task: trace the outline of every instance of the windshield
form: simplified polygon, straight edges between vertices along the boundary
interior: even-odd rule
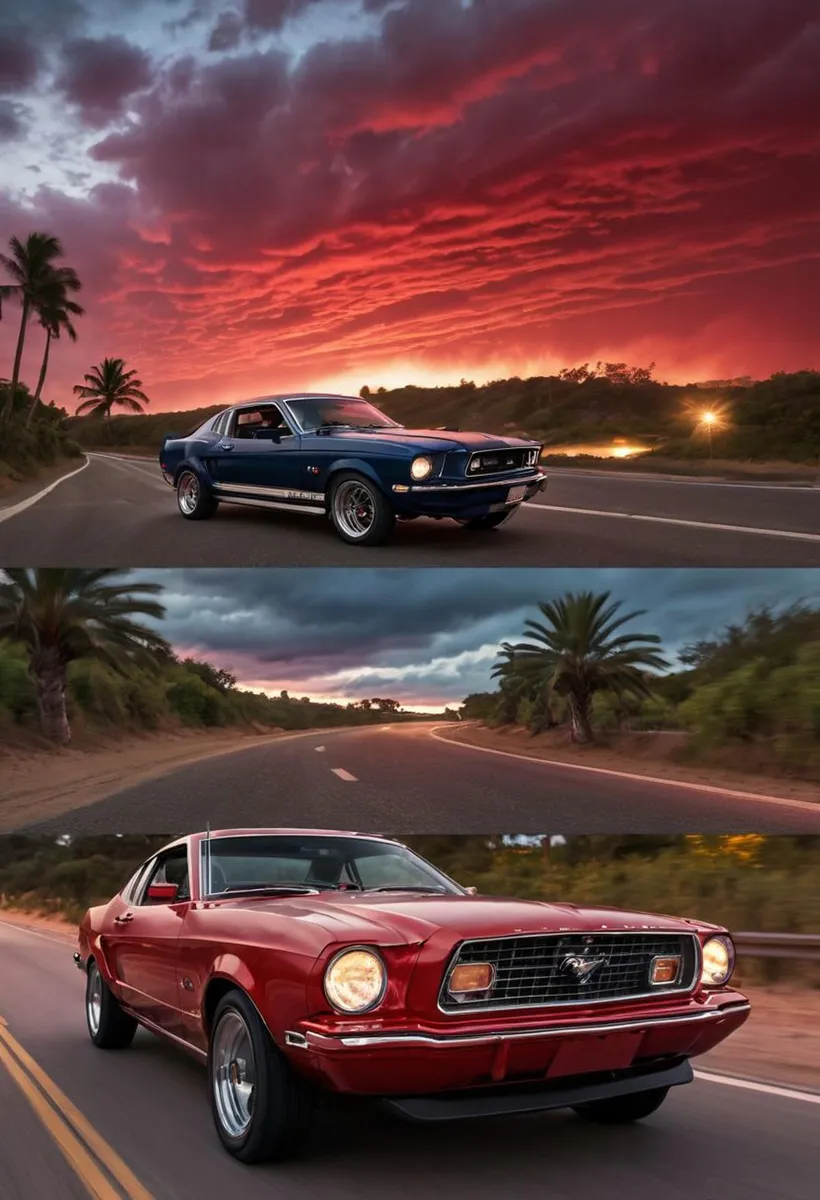
[[[395,422],[367,401],[351,397],[314,397],[288,401],[289,405],[304,431],[314,431],[320,428],[337,426],[359,428],[368,428],[401,427]]]
[[[388,890],[462,894],[464,890],[404,846],[362,838],[324,835],[290,836],[261,834],[212,838],[201,842],[203,896],[258,892],[271,893],[335,890],[370,891]]]

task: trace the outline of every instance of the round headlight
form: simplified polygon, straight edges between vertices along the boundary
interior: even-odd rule
[[[325,995],[332,1006],[340,1012],[356,1014],[365,1012],[377,1006],[383,998],[387,981],[385,968],[381,958],[374,952],[360,947],[340,952],[332,959],[325,972],[324,983]]]
[[[701,977],[701,983],[705,986],[722,986],[731,978],[735,964],[735,954],[734,945],[730,937],[722,934],[709,939],[703,946],[703,963]]]
[[[410,472],[412,479],[418,481],[424,480],[430,476],[433,470],[433,460],[427,456],[419,456],[414,459],[411,465]]]

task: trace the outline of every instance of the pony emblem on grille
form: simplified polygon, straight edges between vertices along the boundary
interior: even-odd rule
[[[607,965],[609,960],[605,956],[593,957],[578,955],[569,955],[561,963],[560,970],[562,974],[570,976],[580,983],[586,983],[600,967]]]

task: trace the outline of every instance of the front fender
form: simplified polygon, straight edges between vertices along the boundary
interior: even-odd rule
[[[376,469],[364,459],[352,457],[335,460],[328,471],[326,481],[326,492],[329,497],[334,478],[341,473],[351,471],[362,475],[375,485],[384,495],[389,495],[389,487],[380,476]]]

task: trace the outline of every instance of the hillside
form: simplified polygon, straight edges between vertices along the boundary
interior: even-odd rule
[[[695,461],[710,458],[709,439],[700,421],[704,411],[717,414],[710,452],[716,460],[775,461],[815,464],[820,458],[820,371],[779,373],[764,381],[730,381],[679,386],[653,380],[650,370],[609,363],[598,372],[581,367],[553,377],[512,378],[478,386],[468,380],[455,387],[426,388],[409,385],[392,391],[361,389],[390,416],[404,424],[424,427],[448,425],[500,433],[519,432],[542,440],[546,448],[621,440],[651,447],[647,455]],[[85,448],[108,447],[156,451],[165,433],[191,431],[219,409],[219,405],[194,410],[99,420],[71,418],[66,426]]]

